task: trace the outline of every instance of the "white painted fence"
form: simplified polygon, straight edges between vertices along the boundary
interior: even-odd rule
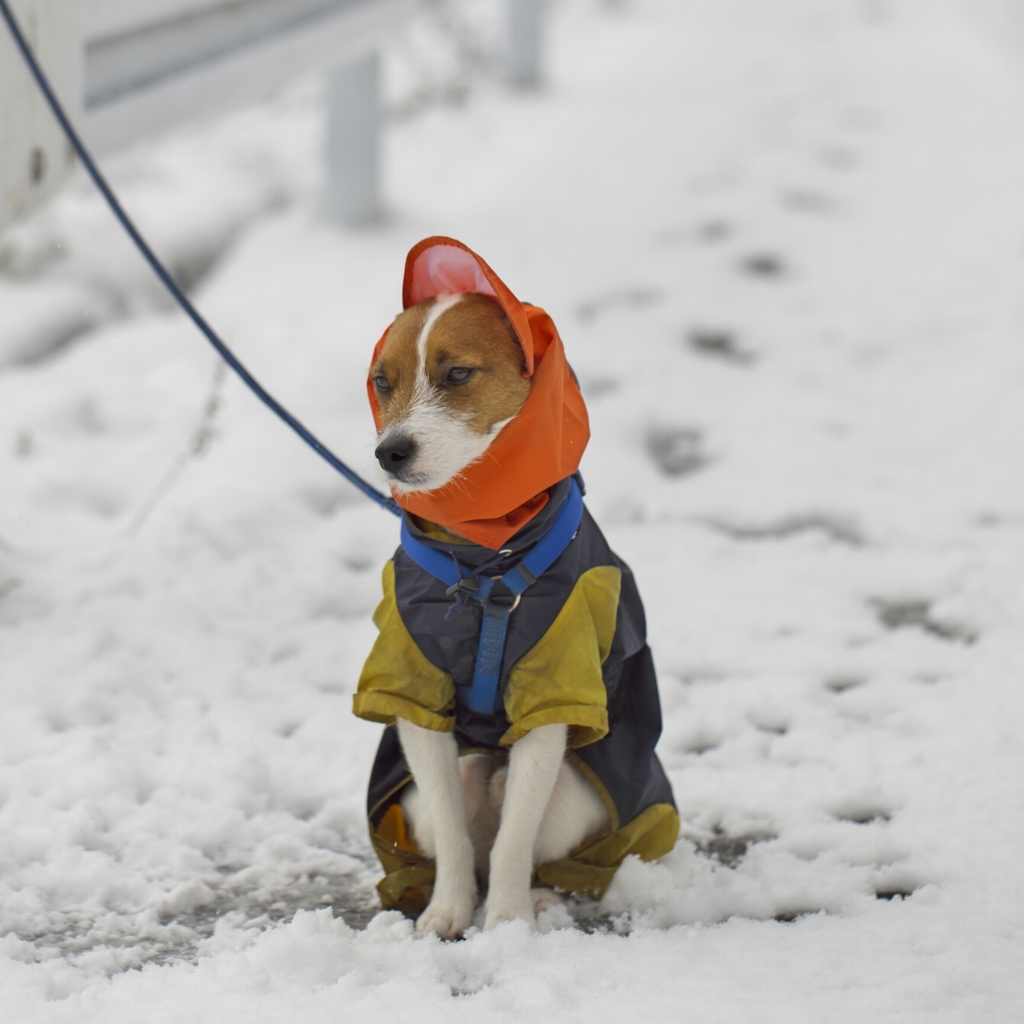
[[[162,128],[202,113],[217,113],[270,90],[296,74],[320,67],[334,68],[373,52],[383,34],[414,7],[414,0],[133,0],[87,0],[85,26],[86,51],[84,92],[85,132],[90,142],[100,153],[141,137],[155,124]]]
[[[92,151],[100,156],[189,120],[216,115],[266,93],[296,74],[323,67],[332,71],[326,145],[328,208],[342,221],[355,224],[373,220],[379,212],[379,44],[422,0],[9,0],[47,74]],[[0,24],[0,226],[43,201],[60,184],[73,162],[68,148],[6,32]],[[540,81],[542,0],[502,0],[506,9],[506,71],[513,84],[530,87]]]
[[[58,188],[73,164],[71,152],[61,131],[24,66],[4,23],[0,21],[0,226],[44,200]],[[52,85],[74,118],[80,113],[84,54],[81,44],[78,0],[9,0],[30,44],[48,71]]]
[[[506,0],[506,72],[512,84],[521,87],[533,87],[539,84],[541,76],[542,0]]]
[[[334,69],[336,78],[332,91],[337,109],[329,116],[328,169],[329,203],[339,218],[352,223],[372,220],[378,211],[377,88],[376,50],[385,34],[412,11],[420,0],[13,0],[14,11],[91,150],[102,155],[188,120],[219,114],[272,90],[292,76],[318,68]],[[69,163],[67,148],[4,29],[0,34],[0,224],[37,204],[58,185]]]

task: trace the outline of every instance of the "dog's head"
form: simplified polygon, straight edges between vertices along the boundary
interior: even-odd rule
[[[478,293],[466,292],[450,295],[439,295],[413,305],[396,318],[369,375],[381,413],[375,454],[396,494],[433,491],[454,479],[467,467],[482,457],[503,427],[520,411],[530,391],[530,380],[524,376],[524,353],[510,322],[497,302]]]
[[[396,502],[404,511],[464,539],[497,550],[546,505],[552,487],[576,471],[590,435],[586,409],[554,323],[542,308],[522,303],[478,255],[456,239],[435,235],[416,244],[406,257],[401,313],[375,345],[367,382],[368,396],[378,432],[376,454],[387,475]]]

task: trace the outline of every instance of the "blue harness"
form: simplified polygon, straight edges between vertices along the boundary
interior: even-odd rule
[[[488,714],[497,710],[499,682],[510,614],[518,605],[524,591],[553,564],[576,535],[583,514],[583,493],[575,475],[570,481],[569,494],[548,530],[515,568],[496,578],[480,575],[491,565],[502,559],[506,553],[466,574],[456,556],[430,547],[412,536],[403,516],[400,541],[405,552],[420,568],[448,586],[448,595],[456,599],[446,618],[463,610],[470,598],[483,605],[483,619],[468,704],[471,711]],[[495,584],[501,584],[508,594],[494,594]]]

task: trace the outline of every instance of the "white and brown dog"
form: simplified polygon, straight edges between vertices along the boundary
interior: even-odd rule
[[[654,690],[654,715],[640,731],[638,767],[621,763],[626,749],[635,760],[637,740],[627,735],[638,699],[650,706],[653,675],[642,633],[642,610],[619,607],[626,599],[639,608],[630,572],[610,551],[585,512],[577,534],[543,583],[526,591],[510,622],[499,708],[489,718],[465,711],[462,694],[482,613],[466,607],[451,625],[451,590],[425,575],[399,551],[385,571],[385,600],[374,619],[382,631],[364,672],[354,710],[363,717],[395,724],[405,764],[395,769],[397,747],[385,737],[371,783],[371,834],[388,801],[398,805],[414,854],[434,863],[433,891],[416,927],[449,938],[459,936],[473,921],[479,883],[488,885],[484,928],[515,918],[535,924],[535,913],[558,898],[550,888],[531,888],[534,872],[549,864],[548,880],[572,890],[579,870],[606,871],[588,892],[599,892],[626,852],[660,856],[679,831],[669,789],[652,750],[661,724]],[[542,311],[521,305],[479,257],[451,239],[431,239],[412,250],[406,276],[406,307],[378,344],[368,383],[378,429],[376,455],[411,528],[423,542],[479,573],[500,574],[524,557],[564,499],[587,437],[585,410],[552,324]],[[641,827],[659,807],[660,845]],[[571,857],[592,848],[574,869]]]

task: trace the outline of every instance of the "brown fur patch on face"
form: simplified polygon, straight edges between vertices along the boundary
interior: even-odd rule
[[[387,391],[376,387],[376,395],[381,410],[382,428],[406,415],[410,409],[415,391],[418,363],[418,339],[430,311],[436,300],[431,298],[400,313],[393,322],[379,358],[370,371],[371,379],[384,378],[388,385]]]
[[[417,394],[417,381],[422,369],[433,391],[478,434],[483,435],[518,412],[529,393],[530,381],[522,376],[523,353],[507,318],[497,303],[479,294],[467,293],[439,315],[429,329],[424,353],[420,351],[422,330],[437,300],[432,298],[405,311],[396,318],[372,375],[386,378],[388,389],[377,391],[385,427],[408,413]]]

